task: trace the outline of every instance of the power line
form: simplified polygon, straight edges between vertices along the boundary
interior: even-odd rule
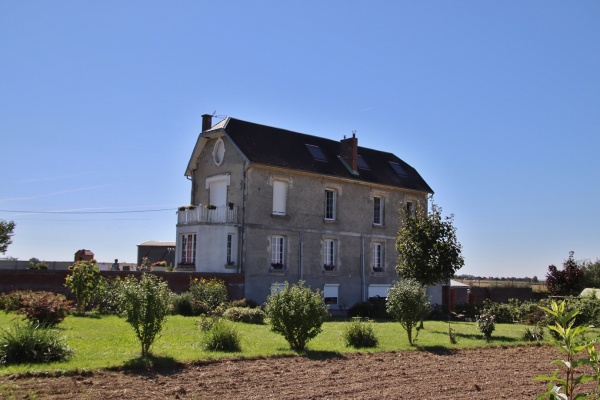
[[[158,212],[165,211],[173,211],[177,208],[165,208],[163,209],[139,210],[113,211],[35,211],[13,210],[0,210],[0,212],[14,213],[33,214],[115,214],[138,213]]]

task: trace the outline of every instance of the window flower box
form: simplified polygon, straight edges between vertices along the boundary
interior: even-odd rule
[[[372,267],[373,271],[373,272],[378,273],[383,272],[383,267]]]
[[[323,267],[325,271],[334,271],[335,267],[335,265],[331,264],[325,264]]]
[[[284,264],[280,263],[272,263],[271,266],[272,269],[275,270],[283,270],[284,268]]]

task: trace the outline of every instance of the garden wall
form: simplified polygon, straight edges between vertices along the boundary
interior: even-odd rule
[[[486,299],[500,303],[505,303],[512,298],[517,299],[522,302],[527,301],[536,301],[545,296],[547,294],[533,292],[532,287],[470,287],[469,304],[480,304]]]
[[[68,270],[0,270],[0,293],[21,290],[46,291],[70,295],[70,291],[64,286],[65,279],[69,272]],[[244,298],[245,286],[245,280],[244,275],[240,274],[189,273],[187,272],[151,272],[168,282],[168,286],[176,293],[186,292],[189,288],[190,279],[197,278],[217,278],[225,281],[230,299],[240,299]],[[140,276],[143,272],[135,271],[100,271],[101,275],[108,278],[116,278],[118,275],[122,279],[129,275]]]

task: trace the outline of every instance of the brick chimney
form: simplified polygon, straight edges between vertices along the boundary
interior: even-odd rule
[[[358,140],[355,135],[355,133],[353,133],[351,138],[345,138],[340,141],[340,157],[351,167],[353,171],[357,171],[358,157]]]
[[[212,115],[207,114],[203,114],[202,117],[202,132],[209,130],[212,126]]]

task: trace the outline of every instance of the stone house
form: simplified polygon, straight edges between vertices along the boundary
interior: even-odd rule
[[[417,202],[425,204],[432,190],[415,169],[391,153],[360,147],[356,135],[337,141],[244,121],[229,117],[212,126],[212,117],[204,114],[201,131],[184,175],[191,181],[191,205],[178,209],[176,233],[176,267],[193,267],[197,272],[237,273],[245,275],[245,297],[263,303],[274,286],[304,280],[313,289],[320,288],[331,309],[343,309],[371,297],[385,297],[390,286],[397,277],[394,269],[397,257],[395,239],[400,220],[399,207],[413,208]]]

